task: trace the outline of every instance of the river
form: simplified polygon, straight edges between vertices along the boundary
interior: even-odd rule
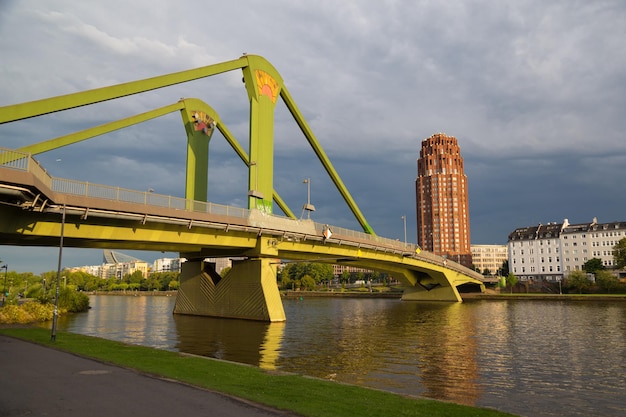
[[[387,299],[313,298],[283,300],[287,321],[283,323],[264,323],[249,321],[172,315],[175,297],[151,296],[90,296],[92,309],[88,312],[60,318],[57,329],[130,343],[195,354],[406,394],[476,406],[485,406],[526,416],[626,416],[626,301],[596,301],[477,300],[461,303],[418,303]]]

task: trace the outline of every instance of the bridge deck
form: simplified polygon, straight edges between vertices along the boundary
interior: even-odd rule
[[[57,214],[64,207],[68,216],[76,216],[83,222],[90,220],[98,227],[106,227],[107,222],[131,222],[145,228],[166,232],[169,226],[180,229],[182,225],[191,233],[201,230],[222,238],[209,242],[205,240],[171,241],[159,240],[141,245],[131,241],[128,245],[118,241],[119,248],[133,247],[146,249],[182,252],[193,252],[203,249],[205,255],[243,256],[257,244],[255,236],[271,236],[282,242],[277,251],[277,256],[286,259],[307,259],[372,267],[373,263],[390,264],[413,260],[453,270],[473,280],[482,281],[482,275],[444,258],[418,249],[415,245],[343,228],[316,223],[310,220],[297,220],[242,208],[190,200],[151,193],[51,177],[31,156],[10,150],[0,151],[0,200],[5,204],[21,210],[21,216],[30,216],[40,221],[44,215]],[[25,240],[24,234],[1,230],[3,244],[56,246],[59,234],[31,235]],[[95,239],[87,244],[83,239],[72,239],[70,234],[67,246],[110,247],[111,243]],[[355,247],[357,251],[366,250],[376,253],[375,260],[355,257]],[[332,231],[331,239],[326,240],[322,234],[328,226]],[[239,236],[239,239],[226,239],[227,236]],[[59,218],[55,216],[52,222],[59,223]],[[337,250],[338,245],[346,250]],[[331,242],[335,249],[330,250]]]

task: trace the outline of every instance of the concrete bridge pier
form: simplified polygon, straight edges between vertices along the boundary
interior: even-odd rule
[[[455,281],[445,274],[448,272],[431,271],[427,273],[408,269],[405,273],[408,281],[411,285],[405,287],[402,300],[415,301],[442,301],[461,302],[462,299],[456,287],[452,283]]]
[[[407,301],[442,301],[461,302],[462,299],[456,288],[451,286],[433,288],[429,290],[417,286],[412,287],[406,287],[402,296],[402,300]]]
[[[174,314],[182,314],[255,320],[273,322],[281,322],[286,320],[284,310],[276,281],[276,273],[277,265],[270,258],[257,258],[248,260],[233,261],[232,268],[225,277],[221,277],[215,270],[215,264],[198,259],[183,263],[180,278],[180,285],[177,296],[174,310]]]

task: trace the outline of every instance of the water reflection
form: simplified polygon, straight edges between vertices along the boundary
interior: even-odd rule
[[[128,343],[144,345],[165,349],[171,348],[169,341],[172,336],[173,329],[171,325],[171,320],[174,297],[130,296],[91,296],[90,301],[91,308],[89,312],[59,318],[59,329],[116,340]]]
[[[59,318],[59,329],[133,343],[196,354],[397,392],[472,405],[493,407],[527,416],[626,416],[623,399],[626,394],[626,302],[476,301],[459,304],[402,302],[398,300],[319,298],[284,300],[287,323],[272,323],[173,315],[174,297],[147,297],[91,296],[92,310],[88,313]]]
[[[448,400],[466,404],[475,404],[480,395],[481,388],[478,382],[478,370],[475,331],[472,317],[459,304],[437,303],[409,303],[396,300],[360,300],[305,299],[304,301],[286,300],[285,307],[288,318],[284,347],[280,360],[280,368],[298,373],[305,369],[308,373],[318,377],[338,380],[344,382],[386,389],[408,394]]]
[[[278,359],[285,326],[285,323],[266,323],[254,321],[178,315],[173,315],[177,336],[176,350],[183,352],[253,365],[268,369],[276,369],[276,363]]]

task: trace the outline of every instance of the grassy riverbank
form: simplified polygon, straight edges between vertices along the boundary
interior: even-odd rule
[[[42,328],[0,328],[0,333],[105,362],[137,370],[155,376],[168,378],[263,404],[280,409],[290,410],[305,416],[345,417],[359,415],[387,417],[392,416],[500,417],[513,415],[489,409],[474,408],[445,402],[405,397],[400,395],[291,374],[269,371],[254,367],[173,352],[126,344],[103,339],[69,333],[57,333],[56,342],[50,342],[50,331]]]

